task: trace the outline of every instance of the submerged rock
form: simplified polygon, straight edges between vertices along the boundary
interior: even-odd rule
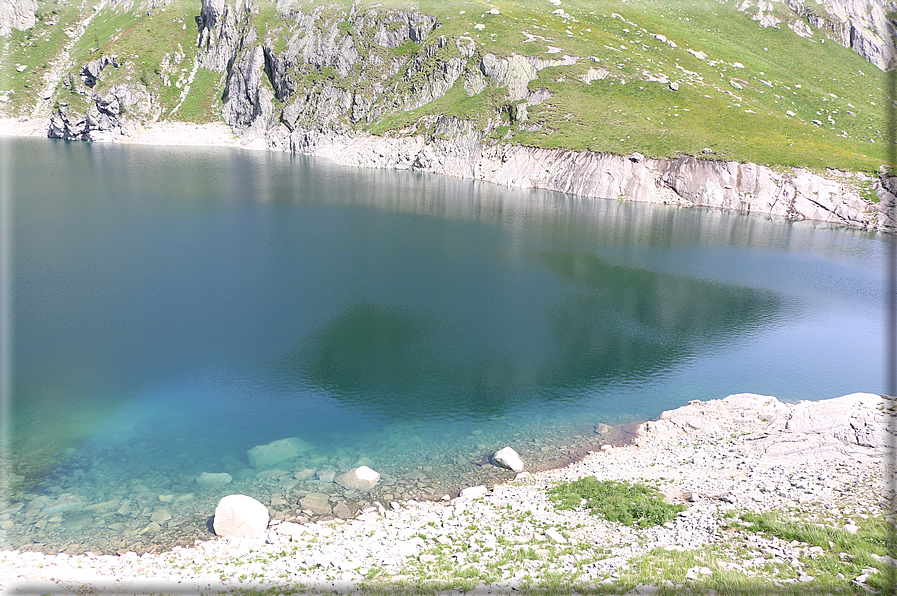
[[[43,515],[73,511],[79,511],[85,508],[89,503],[85,498],[75,495],[66,493],[59,496],[57,500],[46,505],[43,510]]]
[[[517,472],[523,471],[524,467],[524,463],[515,450],[508,446],[506,446],[494,454],[492,458],[496,465]]]
[[[196,483],[200,486],[205,488],[228,485],[232,480],[231,475],[226,473],[212,473],[204,472],[196,479]]]
[[[331,508],[329,500],[329,495],[322,493],[310,493],[301,499],[299,503],[302,509],[307,510],[316,515],[329,515],[331,512]]]
[[[277,440],[264,445],[260,445],[250,449],[247,453],[250,465],[254,468],[259,469],[269,469],[274,467],[278,463],[285,460],[293,458],[310,449],[312,449],[312,445],[301,439],[296,437]]]
[[[260,502],[246,495],[229,495],[221,499],[215,510],[213,526],[216,535],[227,537],[252,538],[263,535],[268,526],[269,514],[267,507]]]

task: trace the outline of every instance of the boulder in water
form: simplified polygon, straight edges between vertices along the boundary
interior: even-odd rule
[[[524,467],[524,462],[516,452],[515,450],[508,446],[506,446],[493,455],[493,461],[499,466],[517,472],[523,471]]]

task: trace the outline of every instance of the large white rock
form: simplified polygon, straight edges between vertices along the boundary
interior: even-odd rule
[[[261,537],[267,529],[269,518],[269,512],[265,505],[251,497],[244,495],[228,495],[221,499],[215,511],[213,525],[216,535],[226,537],[253,538]]]
[[[346,489],[360,491],[368,491],[376,485],[380,478],[379,473],[366,466],[361,466],[352,469],[341,475],[335,477],[334,482]]]
[[[264,445],[260,445],[253,448],[247,452],[250,465],[254,468],[259,469],[269,469],[274,467],[279,462],[295,457],[312,448],[312,445],[301,439],[296,437],[292,437],[278,440]]]
[[[493,455],[493,461],[498,465],[502,467],[516,472],[520,472],[524,470],[524,463],[515,450],[508,446],[506,446]]]

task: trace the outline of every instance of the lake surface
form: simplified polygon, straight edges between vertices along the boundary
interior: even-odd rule
[[[6,402],[4,453],[13,473],[5,476],[0,536],[7,547],[56,551],[148,549],[211,536],[206,523],[221,495],[244,492],[272,505],[285,520],[310,516],[297,501],[308,492],[323,492],[352,509],[403,498],[436,498],[469,485],[505,480],[514,476],[487,463],[494,450],[511,444],[532,467],[559,465],[611,439],[594,434],[597,422],[618,425],[651,418],[694,399],[718,399],[739,391],[773,395],[784,401],[824,399],[858,391],[883,392],[884,260],[890,237],[870,232],[715,211],[592,200],[406,172],[350,169],[312,158],[241,150],[137,147],[1,138],[8,161],[11,221],[13,324],[4,337],[13,348],[11,395]],[[297,436],[314,447],[265,471],[250,467],[247,451],[255,446]],[[383,475],[372,493],[353,493],[328,482],[328,469],[339,473],[363,462]],[[202,472],[231,474],[225,487],[196,484]]]

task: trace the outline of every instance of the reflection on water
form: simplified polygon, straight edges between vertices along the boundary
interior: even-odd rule
[[[510,443],[532,465],[556,465],[614,437],[595,435],[593,425],[650,418],[693,399],[711,399],[742,391],[772,394],[789,401],[880,390],[881,262],[887,240],[882,235],[721,212],[588,200],[403,172],[355,170],[286,155],[235,151],[125,147],[3,139],[12,146],[15,207],[15,383],[10,447],[15,473],[4,512],[15,524],[0,535],[9,545],[52,550],[74,545],[110,552],[206,537],[205,521],[221,495],[241,491],[271,504],[286,519],[307,517],[299,501],[305,492],[325,492],[353,508],[410,496],[435,498],[469,484],[498,481],[509,476],[486,462],[493,451]],[[250,466],[247,450],[285,437],[300,437],[314,447],[265,471]],[[377,469],[384,478],[371,494],[351,494],[326,481],[328,470],[342,471],[362,462]],[[196,484],[202,472],[231,475],[224,487]]]

